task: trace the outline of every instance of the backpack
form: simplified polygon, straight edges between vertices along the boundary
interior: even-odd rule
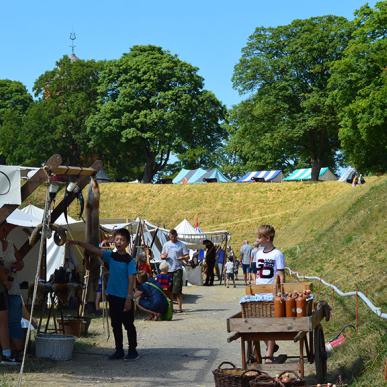
[[[173,317],[173,303],[164,293],[162,289],[161,289],[156,285],[150,282],[146,283],[150,285],[153,287],[163,294],[168,303],[168,306],[166,310],[160,317],[161,320],[164,321],[171,321]]]

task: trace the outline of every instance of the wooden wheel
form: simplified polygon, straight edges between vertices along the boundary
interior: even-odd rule
[[[317,380],[318,383],[325,383],[327,378],[327,353],[325,347],[325,343],[323,329],[321,325],[318,325],[314,330],[314,348],[315,354],[314,358]]]

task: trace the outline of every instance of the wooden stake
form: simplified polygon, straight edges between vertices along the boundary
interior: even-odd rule
[[[359,305],[358,298],[358,288],[356,288],[356,307],[355,311],[356,319],[356,332],[358,333],[359,322],[358,309]]]

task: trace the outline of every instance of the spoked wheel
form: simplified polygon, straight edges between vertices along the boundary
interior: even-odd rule
[[[315,354],[314,358],[317,380],[318,383],[326,383],[327,377],[327,353],[325,347],[325,343],[323,329],[321,325],[318,325],[314,330],[314,348]]]

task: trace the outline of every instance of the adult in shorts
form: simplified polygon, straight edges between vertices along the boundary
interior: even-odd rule
[[[176,229],[171,229],[169,233],[169,241],[164,244],[162,250],[161,259],[166,261],[169,266],[169,272],[172,276],[172,288],[171,290],[172,294],[176,299],[178,304],[178,308],[177,312],[180,313],[184,310],[182,308],[183,298],[182,294],[183,280],[183,261],[189,260],[189,253],[187,248],[185,244],[178,240],[178,235]]]
[[[251,283],[250,277],[251,267],[251,252],[252,248],[249,244],[247,240],[244,240],[242,245],[240,249],[240,260],[242,264],[242,270],[243,270],[245,286],[249,285],[248,284],[247,281],[249,277],[249,283]]]

